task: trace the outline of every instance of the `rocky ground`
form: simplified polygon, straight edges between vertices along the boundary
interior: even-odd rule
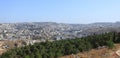
[[[61,57],[59,58],[120,58],[119,54],[120,54],[119,52],[120,48],[120,44],[115,44],[115,47],[112,49],[110,49],[106,47],[97,49],[93,49],[89,51],[83,52],[76,54],[69,55]],[[117,54],[117,52],[118,52],[118,53]]]
[[[21,45],[23,41],[19,40],[9,41],[11,40],[0,40],[0,55],[8,50],[9,50],[13,48],[23,46]]]
[[[0,41],[0,54],[1,54],[6,51],[6,50],[2,48],[2,45],[5,43]]]

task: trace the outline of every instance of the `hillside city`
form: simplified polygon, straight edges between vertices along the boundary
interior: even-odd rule
[[[97,34],[105,32],[116,31],[120,31],[119,28],[120,28],[120,24],[119,22],[113,23],[101,23],[85,24],[66,24],[62,23],[46,22],[34,22],[30,23],[4,23],[0,24],[0,39],[3,40],[1,39],[6,40],[21,39],[35,39],[40,38],[38,39],[42,41],[47,40],[55,40],[66,39],[70,38],[69,39],[77,37],[79,38],[80,37],[86,36],[91,34],[95,34],[93,33]]]

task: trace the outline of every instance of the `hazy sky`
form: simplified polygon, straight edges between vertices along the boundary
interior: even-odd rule
[[[85,23],[102,22],[111,22],[120,21],[120,0],[0,0],[0,22],[2,23],[9,22],[7,23],[12,22],[50,22],[67,23]]]

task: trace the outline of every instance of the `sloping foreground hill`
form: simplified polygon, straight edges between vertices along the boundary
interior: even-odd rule
[[[67,55],[59,58],[120,58],[120,57],[116,52],[120,50],[120,44],[115,44],[115,47],[112,49],[107,48],[109,47],[104,47],[97,49],[92,49],[89,51],[87,51],[75,54]],[[120,53],[119,52],[119,54],[120,54]]]
[[[50,42],[49,41],[38,43],[33,44],[35,45],[30,45],[23,47],[17,48],[10,50],[5,53],[3,53],[0,57],[1,58],[56,58],[67,55],[76,54],[81,52],[88,51],[92,49],[99,48],[97,47],[108,46],[106,47],[112,48],[114,47],[114,43],[120,43],[120,33],[112,32],[108,33],[106,33],[98,35],[93,35],[85,37],[72,39],[62,40]]]

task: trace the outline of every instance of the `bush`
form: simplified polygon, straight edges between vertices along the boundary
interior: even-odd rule
[[[114,46],[114,42],[110,40],[108,42],[107,40],[107,45],[111,50]]]

